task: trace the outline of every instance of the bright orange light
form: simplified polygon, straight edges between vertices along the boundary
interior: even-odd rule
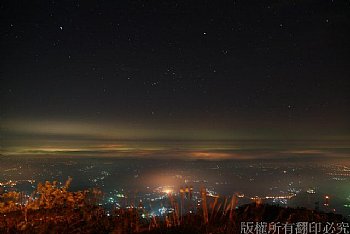
[[[164,189],[163,192],[169,194],[173,192],[173,190],[171,189]]]

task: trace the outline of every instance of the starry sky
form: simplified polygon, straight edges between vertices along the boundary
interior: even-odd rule
[[[98,1],[54,1],[3,1],[0,5],[0,52],[1,138],[3,149],[15,145],[53,146],[63,142],[80,142],[97,141],[110,143],[119,140],[296,140],[336,140],[349,142],[350,136],[350,32],[350,2],[343,0],[268,0],[192,1],[168,0]]]

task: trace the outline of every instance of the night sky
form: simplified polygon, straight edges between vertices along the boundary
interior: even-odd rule
[[[343,0],[293,0],[268,1],[264,0],[196,1],[141,0],[120,1],[16,1],[2,1],[0,8],[1,39],[0,44],[1,138],[3,149],[10,146],[31,145],[27,141],[35,142],[36,146],[54,146],[58,142],[66,142],[90,140],[110,142],[120,140],[269,140],[350,140],[350,2]],[[51,138],[50,144],[42,142]]]

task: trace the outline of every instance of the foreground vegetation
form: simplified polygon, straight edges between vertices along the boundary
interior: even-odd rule
[[[112,213],[108,213],[102,207],[97,205],[102,195],[101,191],[95,189],[76,192],[67,191],[72,180],[70,179],[62,186],[58,186],[57,182],[40,184],[30,197],[24,197],[22,193],[11,192],[0,195],[0,233],[240,233],[240,226],[241,222],[257,221],[291,223],[303,221],[308,222],[341,222],[345,219],[340,215],[320,213],[305,209],[299,209],[285,208],[257,203],[251,204],[236,208],[237,199],[234,195],[230,200],[217,198],[207,200],[205,189],[201,191],[202,200],[198,212],[179,215],[179,205],[173,197],[169,195],[169,201],[174,211],[161,217],[144,217],[146,212],[142,206],[122,209],[114,209]]]

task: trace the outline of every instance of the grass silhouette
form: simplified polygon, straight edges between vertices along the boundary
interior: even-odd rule
[[[200,190],[201,200],[196,212],[189,212],[190,209],[186,208],[184,194],[180,193],[181,197],[180,202],[169,192],[168,199],[173,212],[160,216],[148,216],[142,205],[136,206],[131,205],[130,208],[116,208],[110,213],[98,205],[102,198],[102,192],[96,189],[74,192],[68,190],[73,179],[69,178],[63,186],[58,186],[57,182],[46,182],[38,185],[36,190],[28,198],[20,192],[13,192],[5,193],[0,196],[0,233],[240,233],[240,222],[279,222],[283,223],[308,222],[342,222],[346,221],[341,215],[327,214],[301,208],[296,209],[279,207],[258,202],[242,206],[237,208],[238,197],[234,195],[230,198],[220,197],[209,197],[205,188]]]

